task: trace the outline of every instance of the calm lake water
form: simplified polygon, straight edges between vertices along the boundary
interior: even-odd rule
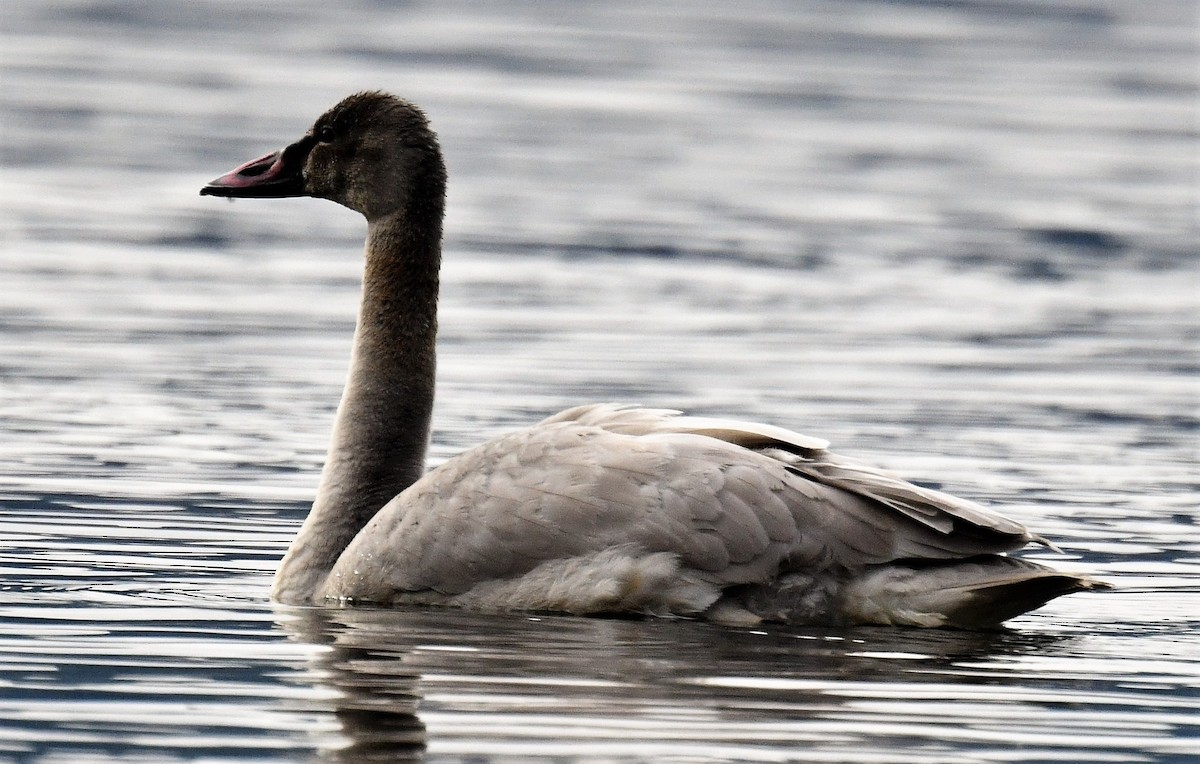
[[[0,53],[0,762],[655,762],[1193,762],[1200,753],[1200,302],[1196,14],[1194,2],[1049,0],[936,2],[461,3],[3,2]],[[451,172],[434,460],[579,401],[614,400],[764,420],[832,440],[838,450],[997,506],[1055,540],[1065,552],[1034,555],[1118,584],[1116,592],[1061,599],[993,634],[874,629],[718,628],[704,623],[279,607],[267,600],[271,575],[313,494],[346,364],[357,296],[363,223],[354,213],[314,200],[224,202],[196,195],[203,182],[291,140],[344,94],[381,87],[422,103],[442,136]]]

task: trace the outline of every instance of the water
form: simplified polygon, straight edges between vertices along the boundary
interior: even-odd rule
[[[1187,2],[768,2],[664,4],[423,4],[53,3],[6,0],[0,32],[0,241],[0,762],[138,761],[717,762],[1186,762],[1200,753],[1200,534],[1197,525],[1198,335],[1196,6]],[[313,492],[343,375],[357,296],[362,221],[336,206],[311,200],[223,203],[195,195],[202,182],[290,140],[345,93],[375,86],[400,93],[424,105],[444,140],[451,171],[435,460],[575,402],[612,399],[769,421],[833,440],[837,449],[997,506],[1057,541],[1067,553],[1035,555],[1118,584],[1115,593],[1061,599],[992,635],[871,629],[730,629],[695,623],[278,607],[267,601],[270,577]]]

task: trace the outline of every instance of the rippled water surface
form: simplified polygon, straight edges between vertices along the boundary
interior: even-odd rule
[[[640,762],[1192,762],[1200,752],[1200,538],[1196,465],[1200,424],[1196,6],[1190,2],[963,2],[435,3],[4,2],[0,48],[0,762],[221,761]],[[363,223],[354,214],[314,199],[227,203],[195,195],[202,182],[292,139],[339,97],[362,88],[386,88],[422,103],[441,134],[451,170],[434,460],[578,401],[615,400],[765,420],[832,440],[839,450],[995,505],[1055,540],[1065,553],[1035,555],[1118,584],[1114,593],[1063,598],[993,634],[871,629],[726,629],[698,623],[278,607],[266,598],[275,564],[308,508],[344,373],[357,296]]]

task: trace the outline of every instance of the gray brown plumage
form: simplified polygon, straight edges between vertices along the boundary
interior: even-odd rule
[[[468,451],[423,475],[435,376],[436,310],[446,172],[438,144],[423,114],[413,105],[382,93],[359,93],[334,106],[298,142],[214,180],[200,193],[231,197],[319,196],[362,212],[368,223],[364,285],[351,365],[317,499],[277,573],[274,594],[280,601],[443,605],[487,609],[701,616],[722,622],[865,623],[976,628],[991,626],[1063,594],[1107,585],[1004,555],[1043,539],[990,509],[909,482],[827,451],[825,442],[776,427],[609,404],[576,407]]]

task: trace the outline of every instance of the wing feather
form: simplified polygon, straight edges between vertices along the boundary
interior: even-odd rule
[[[717,585],[762,582],[788,571],[849,570],[902,558],[943,558],[1015,549],[1036,538],[1018,524],[976,504],[912,484],[888,473],[827,452],[824,441],[773,427],[728,420],[682,416],[673,411],[600,404],[569,409],[527,429],[491,441],[437,467],[379,511],[345,551],[327,581],[326,594],[386,602],[403,592],[463,593],[482,582],[520,577],[548,561],[585,557],[615,547],[675,555],[685,567]]]

